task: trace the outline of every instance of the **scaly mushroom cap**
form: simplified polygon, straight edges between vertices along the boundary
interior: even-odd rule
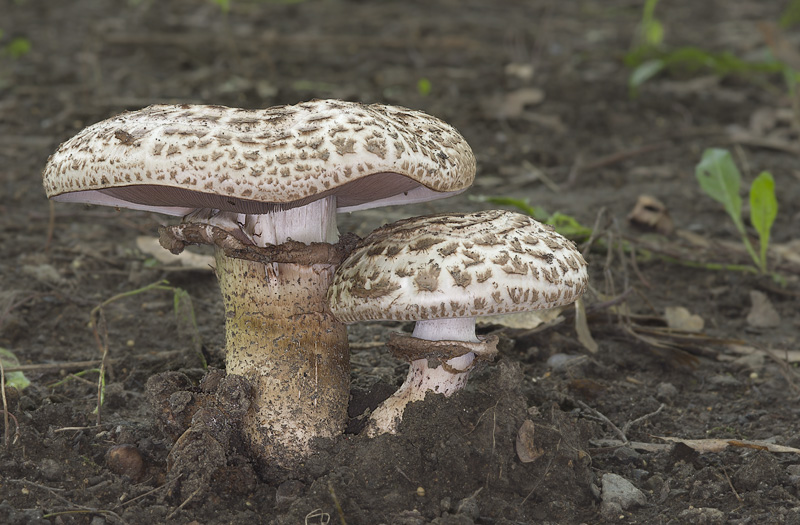
[[[425,113],[400,107],[331,100],[315,100],[305,103],[254,110],[202,105],[157,105],[125,113],[90,126],[62,144],[50,158],[42,176],[47,196],[62,201],[94,203],[184,215],[199,207],[241,213],[265,213],[276,209],[303,205],[325,196],[336,195],[340,211],[441,198],[465,190],[472,182],[476,168],[474,155],[465,140],[453,127]]]
[[[333,313],[341,322],[350,323],[368,320],[403,320],[410,321],[490,315],[556,307],[574,302],[585,291],[588,279],[585,261],[573,243],[546,226],[525,215],[501,210],[492,210],[469,214],[444,214],[406,219],[379,228],[366,237],[339,267],[327,295]]]

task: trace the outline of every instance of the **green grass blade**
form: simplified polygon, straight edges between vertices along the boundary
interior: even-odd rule
[[[762,271],[766,271],[766,258],[770,237],[771,228],[777,216],[778,210],[778,205],[775,193],[775,184],[772,176],[769,172],[763,171],[752,183],[749,196],[750,200],[751,222],[758,233],[760,245],[760,267]]]
[[[207,363],[202,352],[202,339],[196,317],[192,299],[188,292],[182,288],[176,287],[174,290],[173,300],[174,312],[176,320],[178,334],[181,339],[189,341],[192,349],[198,356],[204,369],[207,368]]]

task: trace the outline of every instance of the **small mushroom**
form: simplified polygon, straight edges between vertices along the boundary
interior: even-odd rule
[[[381,227],[362,240],[337,270],[328,295],[333,314],[345,324],[373,320],[395,320],[416,321],[412,337],[393,334],[387,345],[397,354],[405,356],[411,363],[409,374],[400,389],[372,413],[368,429],[371,435],[395,431],[408,402],[424,399],[428,390],[448,396],[464,387],[476,359],[492,359],[496,352],[497,337],[482,338],[475,334],[476,317],[555,307],[572,303],[585,291],[588,279],[585,261],[572,242],[526,215],[505,211],[491,210],[469,214],[447,214],[410,218]]]
[[[267,464],[290,467],[310,452],[312,438],[337,436],[344,428],[349,387],[349,358],[346,329],[329,311],[325,295],[338,261],[327,248],[338,239],[336,212],[447,197],[467,189],[475,175],[475,158],[458,131],[432,116],[405,108],[330,100],[317,100],[296,105],[253,110],[201,105],[158,105],[120,115],[90,126],[62,144],[50,158],[42,176],[47,196],[57,201],[108,205],[185,216],[183,224],[162,229],[162,245],[177,253],[187,244],[208,243],[216,245],[216,270],[226,310],[226,372],[245,376],[255,387],[256,397],[243,423],[253,455]]]

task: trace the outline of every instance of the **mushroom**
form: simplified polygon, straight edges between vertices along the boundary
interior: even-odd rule
[[[338,319],[347,324],[371,320],[417,321],[411,336],[392,335],[387,345],[395,353],[412,362],[404,384],[371,414],[368,429],[370,435],[396,431],[406,405],[412,401],[422,400],[428,391],[449,396],[464,387],[476,360],[493,358],[496,353],[497,337],[476,337],[475,327],[476,317],[555,307],[571,303],[578,299],[588,286],[586,263],[572,242],[528,216],[508,211],[492,210],[467,214],[445,214],[410,218],[381,227],[362,240],[338,268],[328,294],[331,310]]]
[[[120,115],[92,125],[61,145],[49,159],[42,178],[48,197],[58,201],[108,205],[185,216],[183,224],[162,229],[162,244],[177,254],[187,243],[215,244],[216,270],[226,310],[226,367],[229,374],[242,374],[255,385],[256,397],[243,425],[253,454],[265,464],[290,467],[310,452],[312,438],[337,436],[344,427],[349,388],[349,360],[346,328],[331,315],[325,297],[338,260],[327,249],[337,241],[336,212],[444,198],[466,190],[475,176],[475,159],[468,145],[455,129],[438,119],[413,109],[331,100],[316,100],[296,105],[250,110],[204,105],[157,105]]]

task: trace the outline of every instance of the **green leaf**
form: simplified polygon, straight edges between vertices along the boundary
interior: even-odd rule
[[[655,76],[665,68],[665,64],[663,60],[659,59],[651,59],[642,63],[635,68],[630,75],[628,84],[631,95],[633,97],[637,94],[639,87],[647,81]]]
[[[418,93],[422,96],[427,96],[431,93],[432,89],[432,84],[430,80],[426,78],[420,78],[417,82],[417,89]]]
[[[26,38],[18,37],[20,38],[15,38],[8,44],[7,44],[5,49],[8,54],[14,59],[18,59],[30,52],[31,48],[31,42]]]
[[[787,29],[800,23],[800,0],[791,0],[781,16],[779,22],[781,29]]]
[[[766,269],[766,256],[770,238],[770,232],[778,211],[778,205],[775,193],[775,186],[773,176],[768,172],[764,171],[753,181],[750,191],[750,199],[751,221],[758,234],[760,243],[760,266],[762,270]]]
[[[643,8],[642,25],[641,29],[645,44],[651,47],[658,47],[663,44],[664,36],[664,29],[663,25],[655,16],[655,9],[659,0],[647,0]]]
[[[174,290],[173,300],[174,312],[177,324],[177,332],[181,340],[187,340],[190,342],[192,349],[199,357],[203,368],[207,368],[207,363],[202,352],[202,339],[196,317],[192,299],[188,292],[182,288],[176,287]]]
[[[12,386],[18,390],[22,390],[31,384],[22,372],[18,371],[5,373],[6,386]],[[15,367],[20,365],[19,360],[12,352],[4,348],[0,347],[0,362],[2,362],[4,368],[7,367]]]
[[[739,192],[741,175],[730,153],[725,149],[710,148],[705,151],[700,162],[696,167],[695,173],[701,187],[708,195],[722,204],[735,223],[740,233],[745,234],[744,224],[741,217],[742,201]]]
[[[546,221],[549,216],[543,209],[536,207],[530,205],[528,200],[502,196],[493,196],[479,195],[477,196],[471,196],[470,199],[479,202],[486,202],[497,205],[513,207],[526,214],[540,221]]]

